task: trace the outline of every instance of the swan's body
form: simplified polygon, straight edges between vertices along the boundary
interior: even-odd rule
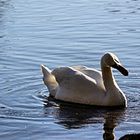
[[[114,67],[118,69],[122,74],[127,75],[129,75],[128,74],[127,70],[123,68],[118,59],[115,55],[111,53],[107,53],[102,57],[101,62],[101,67],[102,71],[101,72],[97,70],[83,66],[63,67],[57,68],[52,71],[49,70],[49,69],[42,65],[42,72],[44,77],[43,78],[45,84],[48,88],[51,96],[52,95],[55,99],[76,103],[86,104],[88,105],[109,106],[127,106],[127,102],[126,98],[124,94],[118,86],[112,74],[111,66],[112,67]]]

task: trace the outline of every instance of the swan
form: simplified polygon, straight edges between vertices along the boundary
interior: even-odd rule
[[[121,72],[124,76],[128,76],[128,72],[123,66],[116,55],[110,52],[107,52],[102,56],[101,61],[101,71],[99,71],[95,69],[84,66],[80,66],[62,67],[56,68],[52,71],[48,68],[43,65],[41,65],[41,69],[43,74],[43,80],[45,85],[47,86],[51,96],[59,100],[74,103],[99,106],[104,106],[108,107],[119,106],[127,107],[127,100],[125,95],[116,82],[114,77],[112,73],[112,68],[114,68]]]

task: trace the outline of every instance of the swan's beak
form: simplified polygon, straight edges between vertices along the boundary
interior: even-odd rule
[[[115,63],[112,67],[115,68],[121,72],[124,76],[128,76],[128,71],[120,64]]]

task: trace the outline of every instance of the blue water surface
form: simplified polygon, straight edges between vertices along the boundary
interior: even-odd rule
[[[140,0],[116,0],[118,1],[110,0],[38,0],[0,0],[0,139],[3,140],[54,140],[58,139],[65,140],[91,140],[99,140],[106,139],[106,136],[115,137],[118,139],[125,134],[140,133],[140,72]],[[108,51],[113,52],[118,56],[123,64],[129,71],[129,76],[127,77],[122,76],[118,71],[114,71],[115,77],[120,87],[126,95],[128,100],[128,107],[125,109],[97,109],[93,107],[75,106],[66,104],[56,103],[54,101],[48,102],[46,98],[49,94],[47,89],[42,82],[42,77],[40,69],[40,64],[44,64],[52,69],[59,66],[78,65],[84,65],[100,69],[100,59],[103,54]]]

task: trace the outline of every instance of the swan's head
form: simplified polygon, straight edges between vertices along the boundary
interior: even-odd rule
[[[107,53],[102,57],[101,62],[101,66],[104,67],[112,67],[120,71],[124,76],[128,76],[128,72],[123,66],[120,62],[118,58],[115,54],[108,52],[110,53]]]

